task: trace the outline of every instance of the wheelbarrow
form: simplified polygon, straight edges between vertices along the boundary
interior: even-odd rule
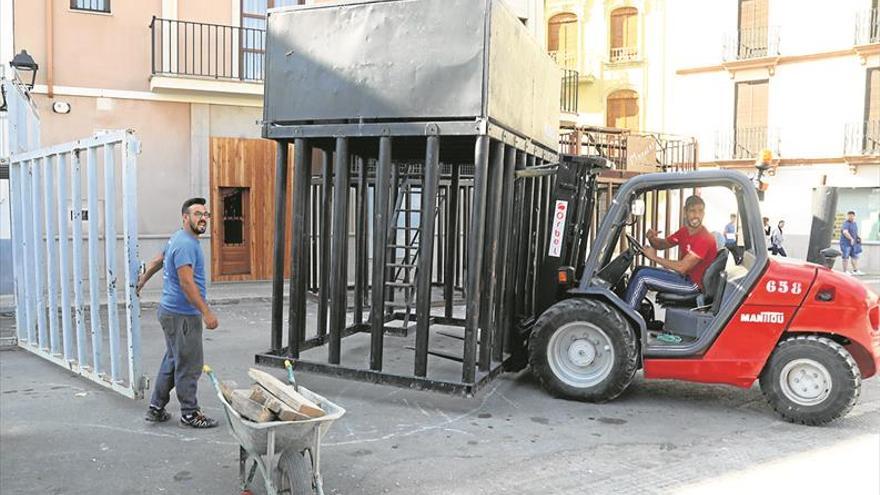
[[[224,410],[231,433],[240,445],[240,475],[242,495],[249,495],[252,482],[258,468],[264,481],[267,494],[272,495],[287,493],[298,495],[311,494],[323,495],[323,483],[319,468],[321,439],[333,423],[345,414],[345,410],[327,399],[301,386],[296,386],[291,365],[288,364],[288,381],[295,386],[298,392],[319,406],[326,414],[318,418],[294,421],[280,421],[257,423],[241,416],[224,397],[218,381],[210,367],[205,368]]]

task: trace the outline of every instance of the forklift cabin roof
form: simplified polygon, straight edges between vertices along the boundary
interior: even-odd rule
[[[334,124],[389,122],[437,122],[441,136],[456,123],[469,123],[470,134],[485,134],[485,127],[473,123],[494,124],[554,151],[557,147],[561,71],[502,0],[380,0],[328,5],[311,5],[274,9],[269,12],[265,70],[264,137],[299,137],[296,127],[331,124],[326,129],[332,136]]]

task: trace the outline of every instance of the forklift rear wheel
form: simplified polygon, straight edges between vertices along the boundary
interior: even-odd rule
[[[860,394],[861,380],[860,370],[849,352],[837,342],[825,337],[802,335],[786,339],[778,344],[760,378],[761,389],[773,409],[787,421],[808,425],[822,425],[844,416],[853,408]]]
[[[558,397],[594,402],[608,401],[622,393],[630,383],[636,371],[638,356],[635,333],[626,320],[613,307],[601,302],[584,299],[568,299],[552,306],[540,316],[531,334],[529,344],[529,362],[534,373],[547,391]]]

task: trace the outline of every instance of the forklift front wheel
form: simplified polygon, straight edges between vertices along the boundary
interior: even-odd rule
[[[537,321],[531,335],[529,345],[529,361],[534,374],[548,391],[557,397],[594,402],[610,401],[624,391],[631,381],[636,370],[638,356],[635,335],[630,325],[615,309],[599,301],[580,299],[568,299],[553,305]]]
[[[773,409],[787,421],[809,425],[822,425],[844,416],[853,408],[860,394],[861,376],[859,368],[850,354],[843,346],[826,337],[801,335],[785,339],[778,344],[760,378],[761,389]]]

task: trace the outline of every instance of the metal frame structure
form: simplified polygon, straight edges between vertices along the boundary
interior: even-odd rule
[[[534,294],[517,288],[528,279],[534,292],[536,272],[542,261],[546,239],[536,238],[529,226],[547,217],[553,172],[525,174],[526,169],[538,169],[557,158],[555,153],[487,121],[427,123],[404,122],[358,125],[355,135],[346,135],[347,125],[266,125],[263,134],[278,141],[275,201],[275,240],[271,348],[255,356],[258,364],[280,366],[292,356],[297,368],[354,379],[471,396],[503,369],[511,354],[510,340],[518,336],[516,321],[532,318]],[[404,285],[389,282],[402,257],[414,271],[408,288],[415,291],[415,333],[413,345],[389,345],[388,339],[407,340],[408,332],[392,332],[387,323],[403,318],[389,296]],[[291,288],[286,342],[283,335],[283,259],[287,194],[293,194]],[[306,294],[318,282],[319,302],[314,335],[307,335]],[[460,364],[459,378],[438,377],[429,356]],[[369,333],[368,356],[356,351],[343,352],[344,340],[360,333]],[[434,240],[417,246],[400,243],[399,230],[417,230],[416,238]],[[294,143],[293,191],[287,192],[288,144]],[[411,374],[388,364],[411,351]],[[312,149],[321,150],[321,176],[312,177]],[[412,196],[403,192],[407,180],[417,189],[420,206],[410,205]],[[431,348],[439,337],[456,343],[454,351]],[[353,248],[349,246],[349,224],[355,224]],[[441,301],[432,298],[432,287],[440,285]],[[349,218],[351,198],[356,201],[355,219]],[[321,215],[313,215],[309,208],[321,203]],[[464,302],[456,298],[458,289],[463,290]],[[531,205],[514,208],[514,200]],[[310,272],[320,263],[320,276]],[[320,243],[310,241],[319,232]],[[437,201],[442,188],[445,201]]]
[[[140,305],[136,290],[139,267],[137,215],[137,155],[141,146],[131,130],[120,130],[55,146],[13,155],[10,160],[17,335],[19,347],[131,398],[142,398],[149,381],[141,374]],[[124,280],[124,344],[121,332],[117,287]],[[123,279],[117,265],[117,223],[122,225]],[[88,218],[83,218],[83,199],[87,205]],[[106,305],[106,322],[102,320],[102,305]],[[83,235],[82,222],[87,222],[87,235]],[[103,212],[103,230],[98,220]],[[110,351],[105,351],[105,337]],[[117,221],[118,208],[122,218]],[[103,211],[98,207],[103,199]]]

